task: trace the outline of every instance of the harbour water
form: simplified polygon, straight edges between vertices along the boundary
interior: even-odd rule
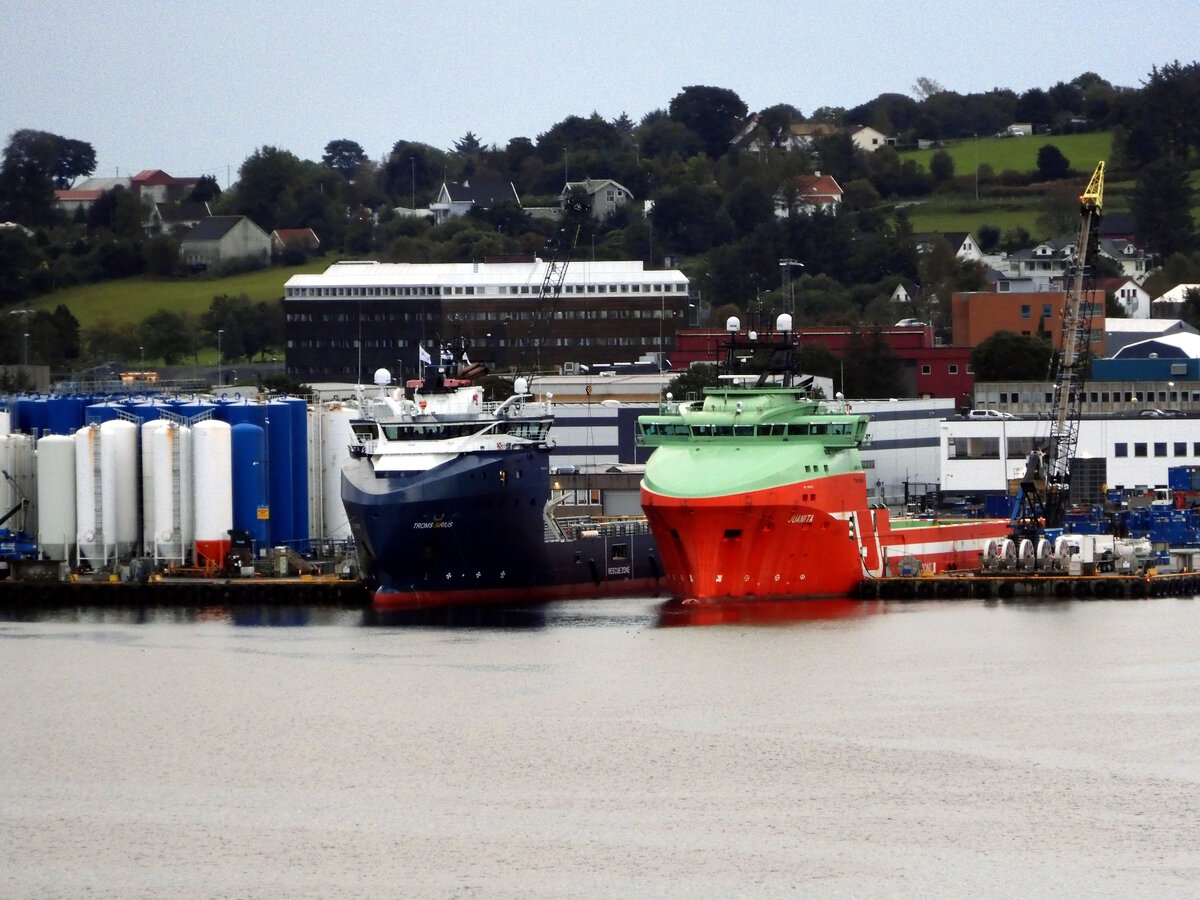
[[[0,897],[243,897],[558,897],[903,896],[1192,897],[1200,884],[1200,600],[812,605],[805,619],[770,608],[709,613],[634,598],[552,605],[542,612],[475,627],[364,625],[359,612],[310,610],[267,614],[196,610],[140,616],[88,609],[0,626]]]

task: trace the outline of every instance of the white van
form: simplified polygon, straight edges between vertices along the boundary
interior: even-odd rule
[[[1012,420],[1016,418],[1014,415],[993,409],[972,409],[967,414],[967,419],[982,420]]]

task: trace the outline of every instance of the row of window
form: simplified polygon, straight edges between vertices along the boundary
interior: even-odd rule
[[[1131,455],[1129,442],[1115,442],[1113,456],[1118,459],[1132,456],[1136,458],[1157,457],[1200,457],[1200,441],[1191,442],[1189,451],[1189,441],[1160,441],[1156,442],[1133,442]],[[1000,439],[996,437],[953,437],[948,439],[948,459],[999,459]],[[1023,459],[1036,447],[1040,447],[1045,441],[1029,437],[1008,438],[1007,449],[1007,458],[1011,460]]]
[[[639,424],[639,428],[645,435],[720,437],[744,437],[763,436],[778,437],[786,435],[797,436],[820,435],[848,435],[853,433],[855,423],[849,422],[817,423],[777,423],[754,425],[720,425],[700,424],[688,426],[682,423],[667,423],[648,422]]]
[[[670,348],[674,346],[674,336],[667,334],[660,339],[657,335],[605,337],[598,336],[588,337],[547,337],[538,342],[545,347],[592,347],[596,346]],[[329,349],[338,350],[359,348],[360,340],[349,338],[328,340],[315,339],[290,339],[285,342],[288,349],[305,349],[314,350]],[[422,342],[413,340],[378,338],[363,338],[360,343],[363,349],[403,349],[417,347]],[[532,345],[530,339],[524,338],[505,339],[501,338],[491,338],[478,343],[481,347],[515,347]]]
[[[445,316],[436,312],[368,312],[360,315],[356,312],[288,312],[285,317],[287,323],[301,323],[320,322],[324,323],[383,322],[436,322],[450,318],[461,321],[490,321],[503,322],[528,320],[536,315],[531,309],[507,313],[472,311]],[[643,309],[624,308],[619,309],[554,310],[552,318],[559,320],[638,319],[680,318],[683,314],[678,310],[660,307]]]
[[[1085,392],[1084,401],[1094,404],[1125,403],[1143,404],[1156,402],[1163,403],[1174,403],[1190,401],[1200,403],[1200,391],[1155,390],[1093,391]],[[1000,405],[1013,404],[1027,404],[1044,403],[1049,406],[1053,401],[1053,392],[1045,391],[1039,395],[1031,392],[999,392],[999,401]],[[1075,400],[1072,393],[1068,399]]]
[[[958,364],[947,364],[947,375],[959,375],[959,368]],[[921,364],[921,376],[930,376],[932,372],[932,364]],[[966,374],[973,374],[973,366],[968,363],[965,367]]]
[[[516,296],[527,295],[536,296],[541,292],[542,284],[487,286],[467,285],[434,285],[371,287],[286,287],[286,296],[291,298],[341,297],[346,298],[392,298],[467,296]],[[561,293],[583,295],[606,294],[651,294],[688,293],[688,283],[648,283],[644,284],[565,284]]]

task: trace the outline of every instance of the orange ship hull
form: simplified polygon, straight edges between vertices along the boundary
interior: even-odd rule
[[[924,571],[976,570],[984,544],[990,538],[1009,535],[1006,520],[966,520],[952,523],[891,521],[887,511],[868,508],[864,473],[853,472],[755,491],[715,497],[667,497],[642,487],[641,500],[655,538],[669,590],[677,597],[700,599],[841,597],[850,595],[864,579],[894,574],[918,565]]]

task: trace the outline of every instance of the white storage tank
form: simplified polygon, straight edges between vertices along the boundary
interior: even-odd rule
[[[148,429],[143,425],[143,439],[150,442],[150,469],[143,472],[143,486],[149,480],[153,494],[147,530],[151,539],[146,545],[146,552],[157,560],[185,564],[192,556],[194,533],[194,497],[191,429],[173,422],[164,422],[163,427]]]
[[[38,523],[37,537],[40,551],[43,557],[58,561],[70,561],[74,558],[76,535],[76,492],[75,439],[64,435],[48,435],[38,440],[36,452]]]
[[[360,416],[358,409],[335,403],[322,410],[320,417],[321,437],[320,470],[318,474],[322,507],[321,536],[331,540],[351,540],[351,533],[349,523],[341,497],[341,471],[343,463],[349,458],[349,447],[355,440],[349,423]],[[318,455],[312,454],[309,459],[316,459]]]
[[[201,567],[211,563],[218,568],[222,566],[230,544],[229,530],[233,527],[231,426],[224,421],[207,420],[198,423],[192,427],[193,484],[195,519],[195,544],[196,564]]]
[[[139,452],[138,443],[139,427],[128,420],[118,419],[102,423],[100,427],[102,462],[102,492],[106,505],[111,503],[113,507],[113,530],[107,533],[105,542],[118,559],[127,559],[135,553],[139,543],[139,500],[138,467]]]
[[[154,478],[154,469],[152,455],[154,442],[152,434],[167,427],[169,423],[162,419],[154,419],[141,424],[142,528],[142,546],[144,554],[152,554],[154,547],[154,505],[155,501]]]
[[[86,426],[75,433],[76,517],[79,555],[98,568],[131,556],[138,542],[138,428],[132,422],[111,419],[97,426]]]

